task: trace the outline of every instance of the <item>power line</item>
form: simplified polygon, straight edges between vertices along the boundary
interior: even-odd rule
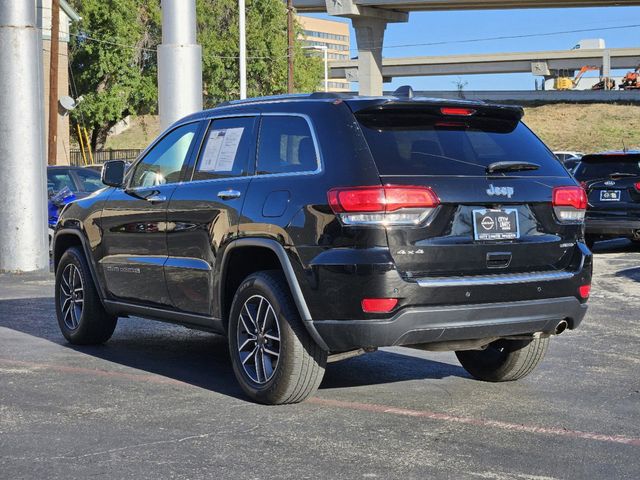
[[[157,53],[157,48],[150,48],[127,44],[120,43],[109,40],[105,40],[90,36],[84,33],[77,34],[73,33],[69,33],[69,35],[73,36],[82,41],[88,40],[94,42],[106,44],[134,50],[140,50],[153,53]],[[265,60],[288,58],[290,55],[282,55],[280,56],[247,56],[247,59],[267,59]],[[239,59],[239,56],[227,56],[211,54],[207,56],[223,59]]]
[[[372,49],[403,48],[423,46],[433,46],[453,44],[470,43],[489,41],[503,40],[552,36],[567,34],[614,30],[623,29],[636,28],[640,27],[640,23],[628,25],[582,29],[560,31],[525,34],[488,37],[470,39],[452,40],[434,42],[410,44],[391,45],[371,48]],[[353,47],[349,50],[358,51],[357,47]],[[364,46],[358,46],[361,48]]]
[[[617,26],[579,29],[549,32],[542,32],[526,34],[474,38],[470,39],[450,40],[410,44],[384,45],[381,47],[374,47],[371,49],[387,49],[406,48],[426,46],[435,46],[493,41],[554,36],[568,34],[626,29],[639,28],[640,24],[630,24]],[[117,42],[89,35],[86,33],[71,33],[70,31],[69,35],[77,38],[81,41],[90,41],[135,50],[140,50],[152,53],[157,53],[157,48],[151,48]],[[277,56],[247,56],[247,59],[260,60],[268,60],[285,59],[290,56],[286,54]],[[207,56],[222,59],[237,60],[240,56],[228,56],[222,55],[210,54]],[[349,51],[358,52],[358,47],[351,47]],[[361,44],[359,48],[364,48]]]

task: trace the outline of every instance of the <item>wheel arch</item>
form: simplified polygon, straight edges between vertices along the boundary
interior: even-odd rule
[[[220,312],[226,328],[232,299],[236,289],[239,284],[237,278],[241,277],[240,282],[249,274],[262,270],[276,268],[282,270],[285,277],[295,304],[305,327],[312,338],[321,348],[328,350],[327,345],[322,339],[313,325],[311,315],[290,259],[282,245],[275,240],[264,238],[243,238],[232,241],[225,249],[221,265],[218,297]],[[235,271],[240,273],[228,284],[227,280],[233,272],[233,267],[238,265],[239,254],[244,254],[242,261],[251,266]],[[251,263],[252,256],[259,252],[270,252],[257,263]]]
[[[94,261],[87,243],[86,239],[80,231],[68,228],[57,230],[54,236],[52,248],[54,272],[56,271],[60,260],[65,251],[72,247],[79,247],[83,252],[87,261],[92,279],[96,288],[99,297],[102,303],[104,296],[103,287],[97,276]]]

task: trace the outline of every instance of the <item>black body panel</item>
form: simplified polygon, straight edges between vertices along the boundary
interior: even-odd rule
[[[345,99],[313,95],[236,102],[187,117],[165,132],[128,171],[127,188],[107,188],[68,206],[61,214],[54,250],[57,262],[70,235],[81,238],[104,303],[110,312],[120,315],[140,315],[224,334],[232,293],[225,289],[234,271],[251,272],[252,265],[239,265],[246,251],[252,262],[283,270],[300,315],[313,339],[324,349],[338,351],[352,348],[551,332],[560,320],[569,319],[570,328],[575,328],[583,318],[586,300],[579,296],[578,287],[591,283],[591,254],[583,242],[583,224],[558,222],[551,204],[553,188],[577,185],[567,172],[554,163],[535,171],[457,175],[381,175],[355,112],[399,111],[431,108],[436,116],[442,106],[465,106],[481,113],[473,128],[485,121],[519,122],[521,109],[464,102],[363,98]],[[430,187],[438,195],[439,204],[425,221],[410,226],[348,225],[330,207],[326,192],[337,187],[388,185]],[[172,183],[130,188],[138,166],[174,128],[197,123],[198,127],[181,170]],[[217,120],[250,117],[240,141],[227,149],[243,165],[226,171],[200,170],[211,129]],[[473,211],[483,209],[510,209],[518,214],[518,238],[506,241],[479,241],[474,235]],[[284,157],[268,159],[270,166],[281,167],[283,158],[314,159],[306,168],[297,162],[290,173],[264,173],[261,166],[267,151],[263,127],[266,118],[280,118],[283,125],[295,117],[298,128],[270,145]],[[364,313],[361,301],[366,298],[398,298],[397,306],[388,313]],[[472,283],[487,274],[496,281]],[[523,274],[528,279],[513,281],[512,275]],[[553,279],[528,274],[557,274]],[[536,162],[547,151],[540,147]],[[299,133],[306,123],[309,133]],[[460,278],[473,282],[455,283]]]

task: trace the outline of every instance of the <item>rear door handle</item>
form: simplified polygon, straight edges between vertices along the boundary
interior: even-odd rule
[[[229,200],[238,198],[241,196],[241,192],[236,190],[230,189],[226,190],[225,190],[218,192],[217,196],[221,199],[225,200]]]
[[[158,203],[165,202],[166,200],[166,196],[158,194],[157,194],[145,197],[145,201],[146,200],[151,203]]]

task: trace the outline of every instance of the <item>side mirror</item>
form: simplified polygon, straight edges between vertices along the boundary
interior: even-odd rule
[[[126,169],[126,163],[122,160],[114,160],[105,162],[102,168],[101,177],[102,182],[106,185],[115,187],[119,187],[123,186],[124,182],[124,178]]]

